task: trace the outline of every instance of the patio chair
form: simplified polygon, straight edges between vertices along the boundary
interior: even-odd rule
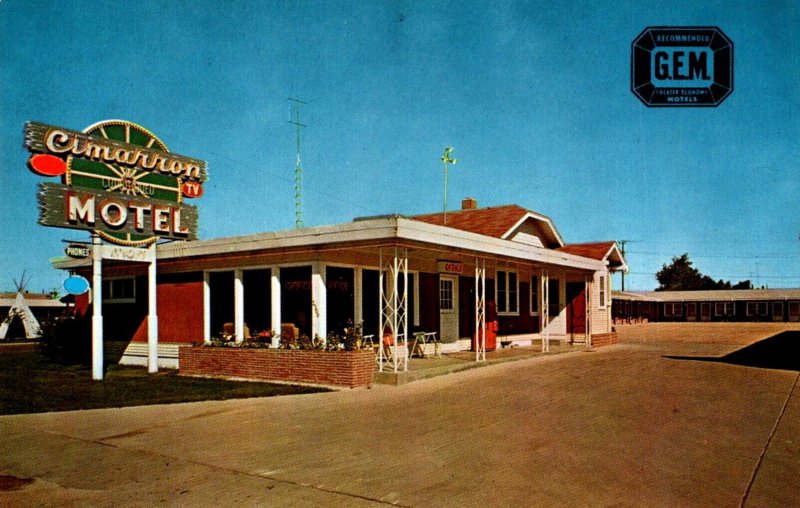
[[[281,336],[290,339],[296,339],[299,335],[299,329],[292,323],[281,323]]]
[[[235,340],[235,326],[233,322],[228,322],[223,324],[223,330],[222,337],[225,342]],[[244,329],[244,340],[248,340],[252,339],[252,337],[249,328],[245,322]]]

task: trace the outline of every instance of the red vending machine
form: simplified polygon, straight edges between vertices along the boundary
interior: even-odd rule
[[[497,320],[496,302],[492,300],[488,300],[486,303],[486,322],[485,351],[493,351],[496,349],[498,325]],[[477,343],[478,331],[472,336],[472,351],[477,351]]]

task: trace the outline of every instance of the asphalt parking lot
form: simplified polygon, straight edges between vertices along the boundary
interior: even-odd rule
[[[147,506],[151,505],[232,506],[472,506],[800,506],[800,489],[795,488],[800,470],[800,353],[800,328],[777,325],[656,325],[620,326],[620,345],[494,365],[402,385],[297,396],[0,417],[0,506]]]

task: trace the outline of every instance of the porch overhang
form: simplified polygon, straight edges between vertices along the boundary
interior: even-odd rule
[[[374,250],[383,247],[402,247],[440,251],[449,251],[473,257],[477,256],[488,259],[523,262],[590,271],[605,269],[604,262],[553,250],[519,243],[426,223],[397,216],[328,226],[316,227],[210,240],[175,243],[159,246],[157,259],[165,261],[202,257],[234,256],[254,252],[287,252],[346,250]]]

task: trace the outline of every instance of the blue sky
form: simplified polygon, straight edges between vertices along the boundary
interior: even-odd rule
[[[346,222],[357,216],[391,213],[411,214],[440,211],[444,184],[440,157],[445,146],[453,146],[459,162],[450,172],[449,200],[452,209],[468,194],[484,206],[516,203],[551,217],[567,243],[625,238],[629,268],[626,289],[654,289],[655,273],[673,257],[686,252],[703,273],[735,282],[747,278],[770,287],[800,287],[800,103],[797,29],[800,9],[795,2],[513,2],[331,1],[327,2],[75,1],[0,0],[0,289],[10,289],[25,269],[32,275],[31,291],[59,287],[65,275],[51,268],[47,259],[62,254],[62,239],[86,240],[86,233],[37,225],[36,190],[43,178],[28,171],[21,137],[24,121],[33,120],[78,130],[104,119],[126,119],[150,129],[175,152],[208,161],[209,177],[200,206],[201,239],[294,227],[295,134],[289,121],[290,95],[308,101],[301,111],[306,226]],[[719,26],[735,44],[735,91],[717,108],[646,108],[630,91],[630,43],[647,26]]]

